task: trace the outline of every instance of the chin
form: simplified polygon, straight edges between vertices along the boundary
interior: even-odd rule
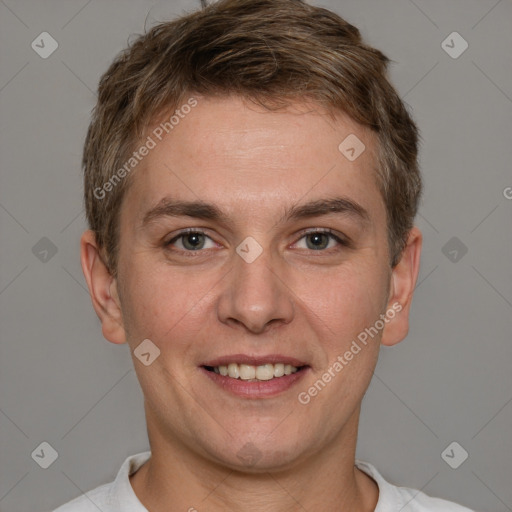
[[[239,434],[230,439],[224,446],[206,447],[210,457],[223,466],[235,471],[254,474],[272,471],[281,471],[289,469],[300,462],[304,455],[305,440],[296,440],[291,437],[282,437],[269,439],[267,433],[255,438],[254,434],[245,437]],[[297,447],[301,447],[300,452]]]

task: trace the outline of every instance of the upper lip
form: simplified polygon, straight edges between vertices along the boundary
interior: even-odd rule
[[[280,363],[289,364],[295,367],[308,366],[305,362],[293,357],[280,354],[272,354],[257,356],[252,356],[245,354],[233,354],[216,358],[202,364],[202,366],[218,367],[219,366],[226,366],[232,363],[245,364],[255,366],[259,366],[267,364],[273,364]]]

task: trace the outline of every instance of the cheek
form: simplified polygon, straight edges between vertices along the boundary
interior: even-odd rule
[[[296,283],[297,295],[301,301],[319,320],[324,332],[324,339],[337,346],[341,347],[366,328],[374,324],[385,307],[387,300],[387,279],[385,273],[377,265],[370,262],[365,265],[360,261],[329,269],[325,272],[312,274],[304,278],[305,273],[301,273]]]
[[[174,351],[186,350],[192,338],[199,337],[206,324],[205,319],[216,317],[214,309],[220,289],[225,291],[222,280],[227,271],[219,269],[200,270],[191,266],[181,268],[163,264],[157,264],[150,258],[135,255],[125,267],[124,280],[125,286],[123,308],[129,341],[134,344],[146,337],[161,345],[172,338]],[[363,330],[373,324],[385,307],[387,295],[386,277],[373,252],[369,250],[357,257],[338,266],[324,267],[288,267],[281,275],[286,284],[281,299],[296,302],[294,325],[304,327],[304,320],[318,335],[319,341],[330,355],[335,350],[337,355]]]
[[[152,339],[158,344],[164,344],[166,340],[173,339],[173,348],[178,350],[180,345],[189,346],[190,340],[203,326],[208,303],[211,299],[211,293],[215,293],[215,285],[222,276],[210,272],[200,273],[191,268],[179,269],[164,265],[144,265],[134,261],[130,267],[126,284],[126,294],[127,300],[123,305],[126,315],[126,326],[132,342],[142,337]]]
[[[310,286],[303,287],[300,296],[305,299],[304,315],[308,315],[309,326],[313,325],[318,343],[316,350],[318,370],[308,387],[301,390],[300,400],[308,399],[318,407],[327,407],[332,409],[332,404],[344,404],[339,409],[331,410],[331,423],[336,424],[343,424],[355,409],[371,380],[378,359],[381,331],[376,332],[370,329],[379,319],[385,307],[386,289],[385,277],[354,266],[347,266],[321,279],[317,276],[309,282]]]

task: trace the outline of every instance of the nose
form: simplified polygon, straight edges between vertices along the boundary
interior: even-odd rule
[[[272,262],[268,250],[264,250],[262,254],[254,261],[248,263],[235,253],[233,260],[233,268],[223,281],[223,288],[218,300],[218,318],[223,323],[241,327],[255,334],[264,332],[274,325],[291,323],[294,315],[293,293],[287,286],[284,271],[272,266]]]

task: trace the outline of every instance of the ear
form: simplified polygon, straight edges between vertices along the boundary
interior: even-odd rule
[[[395,315],[386,323],[381,340],[381,345],[391,346],[397,344],[407,336],[409,328],[409,315],[413,294],[415,288],[420,266],[420,256],[422,244],[422,236],[421,232],[417,227],[413,227],[409,233],[407,243],[401,255],[401,259],[392,271],[391,277],[387,311],[394,311]]]
[[[102,324],[102,328],[103,336],[112,343],[121,344],[126,342],[126,337],[122,319],[122,315],[117,287],[117,281],[109,272],[101,256],[101,252],[97,244],[95,235],[93,231],[87,230],[82,235],[80,244],[81,262],[82,268],[89,290],[93,306]]]

